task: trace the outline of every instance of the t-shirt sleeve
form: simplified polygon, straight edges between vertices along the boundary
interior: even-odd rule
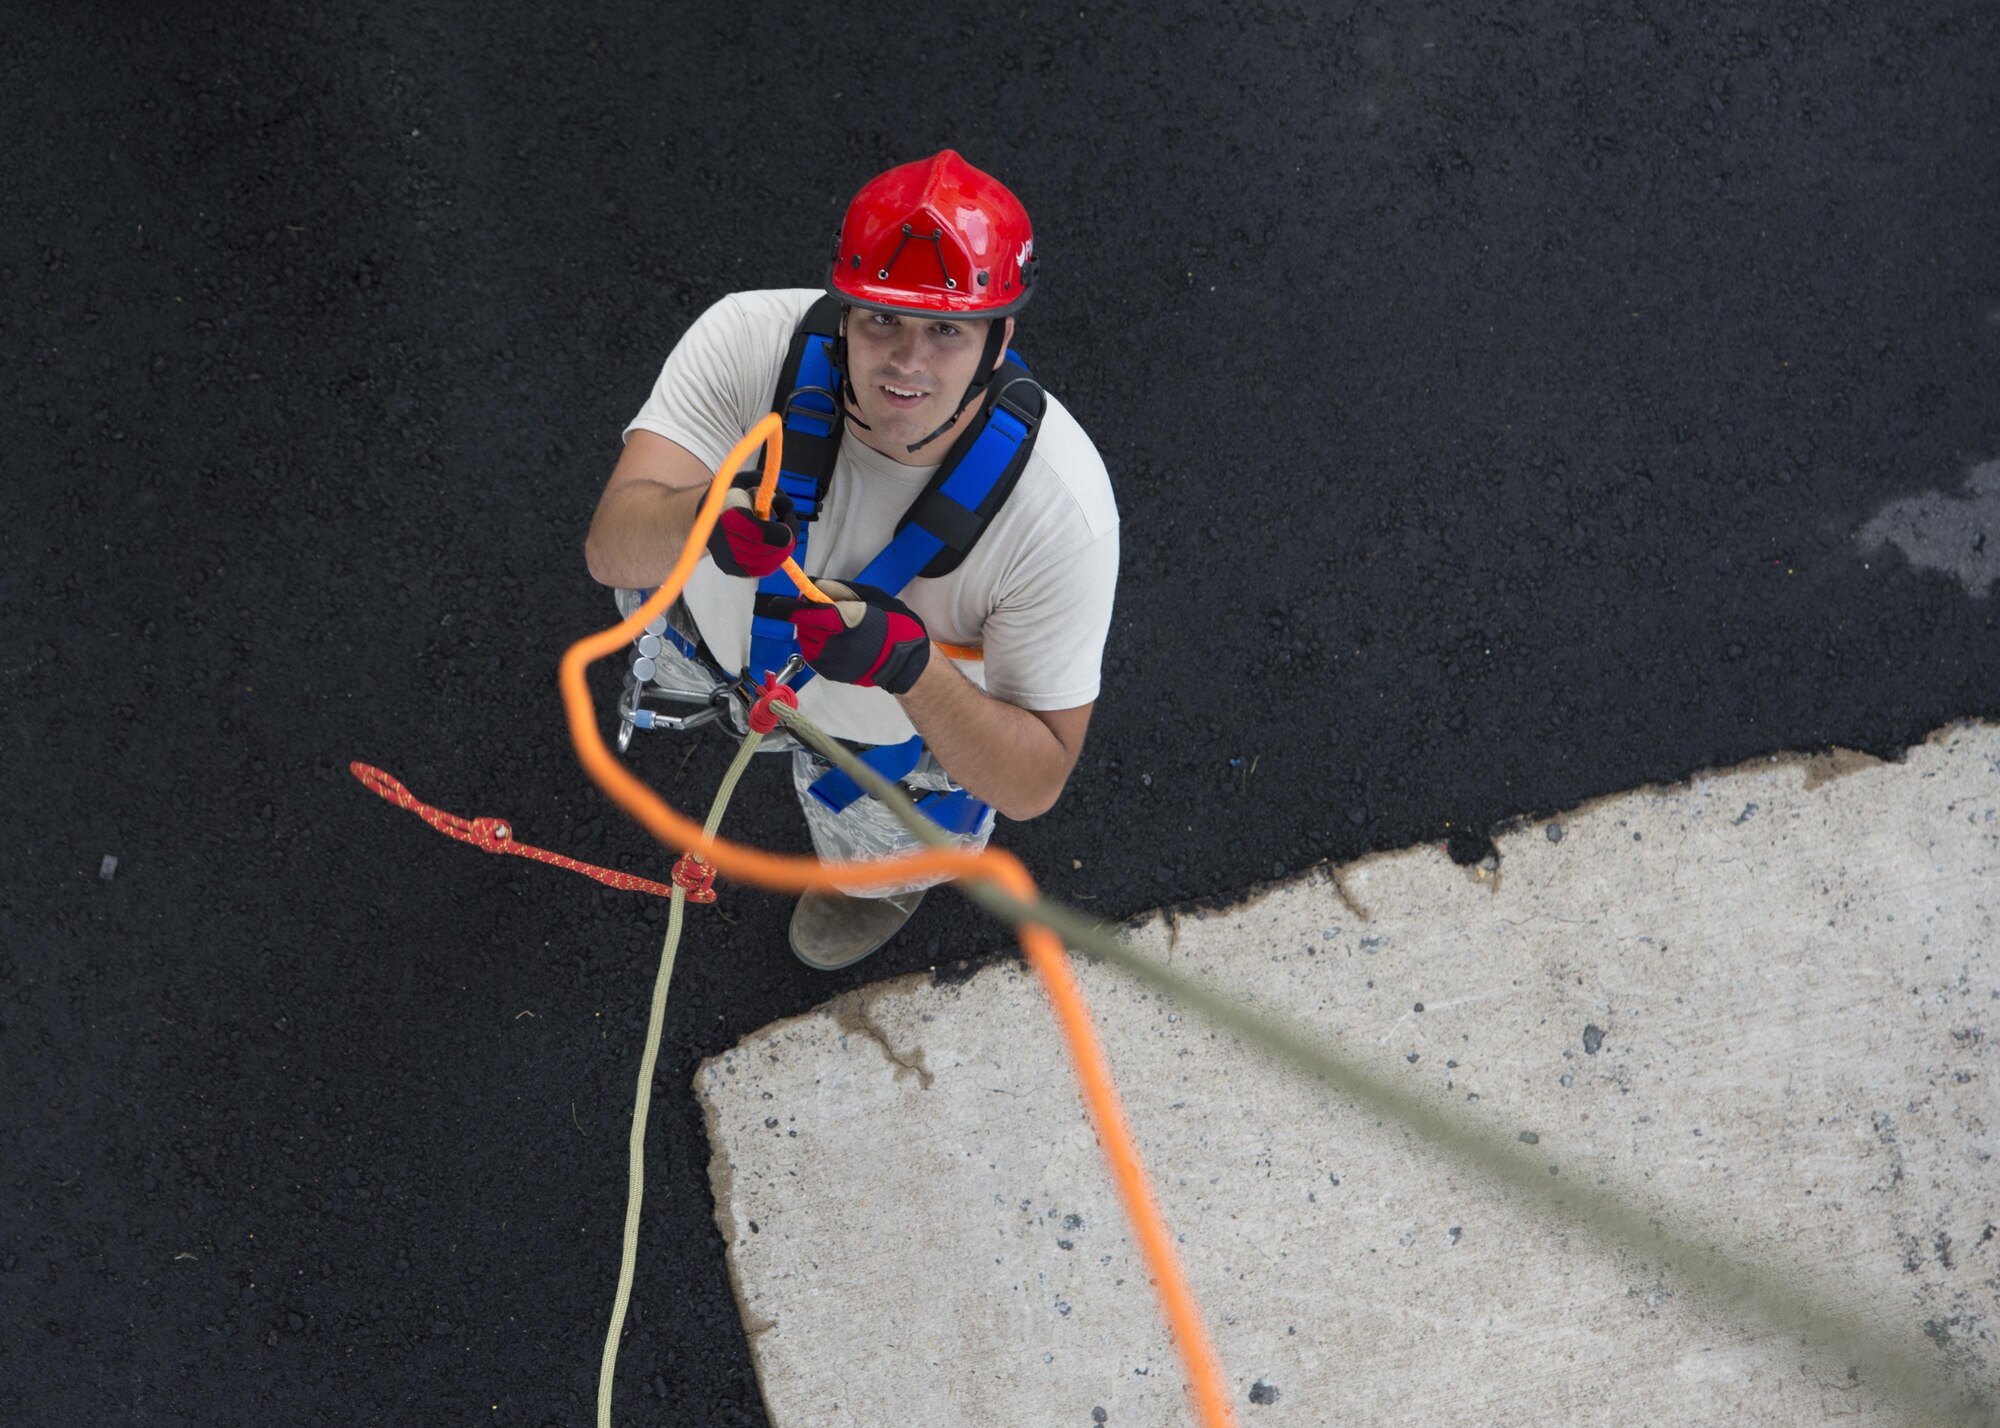
[[[1011,584],[984,625],[984,688],[993,696],[1027,710],[1060,710],[1092,703],[1099,695],[1102,656],[1111,619],[1119,559],[1119,532],[1116,523],[1080,545],[1047,551]]]
[[[782,323],[774,349],[772,334],[760,330],[772,324],[753,315],[736,294],[719,299],[695,321],[669,355],[649,397],[623,434],[639,428],[673,440],[716,470],[741,436],[768,411],[771,393],[786,348]]]

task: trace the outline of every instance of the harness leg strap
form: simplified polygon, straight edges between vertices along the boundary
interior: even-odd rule
[[[956,834],[970,834],[980,829],[991,807],[963,789],[931,792],[918,799],[915,805],[944,831]],[[920,735],[901,744],[880,746],[864,751],[859,756],[864,763],[892,782],[900,781],[914,770],[924,751]],[[832,812],[839,813],[865,795],[865,790],[840,769],[830,769],[809,787],[810,795]]]
[[[891,782],[899,782],[913,771],[923,755],[923,742],[919,735],[900,744],[879,746],[865,750],[858,755],[862,762]],[[866,794],[859,784],[844,772],[836,768],[830,769],[810,786],[811,795],[836,814]]]

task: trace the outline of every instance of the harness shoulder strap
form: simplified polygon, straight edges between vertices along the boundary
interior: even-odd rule
[[[855,579],[897,593],[914,578],[938,578],[955,570],[986,530],[1016,486],[1032,452],[1047,401],[1024,364],[1010,355],[989,385],[989,394],[971,428],[951,449],[943,463],[901,519],[890,543]]]
[[[804,564],[811,528],[826,497],[844,423],[837,391],[839,376],[832,359],[832,344],[839,331],[840,304],[828,294],[813,303],[796,328],[779,378],[772,406],[784,422],[783,461],[778,482],[801,519],[793,559]],[[789,622],[753,612],[748,672],[754,679],[782,667],[793,650],[796,632]],[[758,596],[786,596],[795,593],[782,568],[759,581]]]

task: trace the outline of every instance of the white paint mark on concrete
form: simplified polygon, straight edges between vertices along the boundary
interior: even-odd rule
[[[1892,501],[1864,526],[1856,538],[1863,554],[1873,553],[1886,544],[1894,544],[1917,570],[1940,570],[1957,578],[1972,598],[1984,598],[2000,574],[2000,458],[1970,468],[1962,497],[1934,491]]]

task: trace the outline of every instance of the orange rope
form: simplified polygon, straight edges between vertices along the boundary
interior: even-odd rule
[[[700,826],[668,805],[614,758],[601,737],[584,673],[590,664],[621,649],[676,598],[692,572],[720,513],[731,480],[761,443],[765,449],[759,506],[765,512],[778,469],[782,426],[776,414],[766,414],[727,455],[699,510],[685,547],[667,577],[641,606],[620,623],[576,642],[560,661],[559,683],[574,748],[591,780],[658,839],[699,857],[727,875],[777,891],[862,890],[935,874],[989,879],[1021,901],[1036,897],[1036,885],[1024,865],[1005,850],[926,849],[863,863],[824,864],[811,856],[774,854],[716,836],[704,836]],[[1052,1003],[1083,1095],[1122,1203],[1136,1230],[1203,1428],[1232,1428],[1235,1421],[1222,1385],[1219,1363],[1127,1126],[1109,1067],[1058,937],[1044,925],[1025,923],[1017,934]],[[809,582],[787,563],[803,591],[812,598]]]

